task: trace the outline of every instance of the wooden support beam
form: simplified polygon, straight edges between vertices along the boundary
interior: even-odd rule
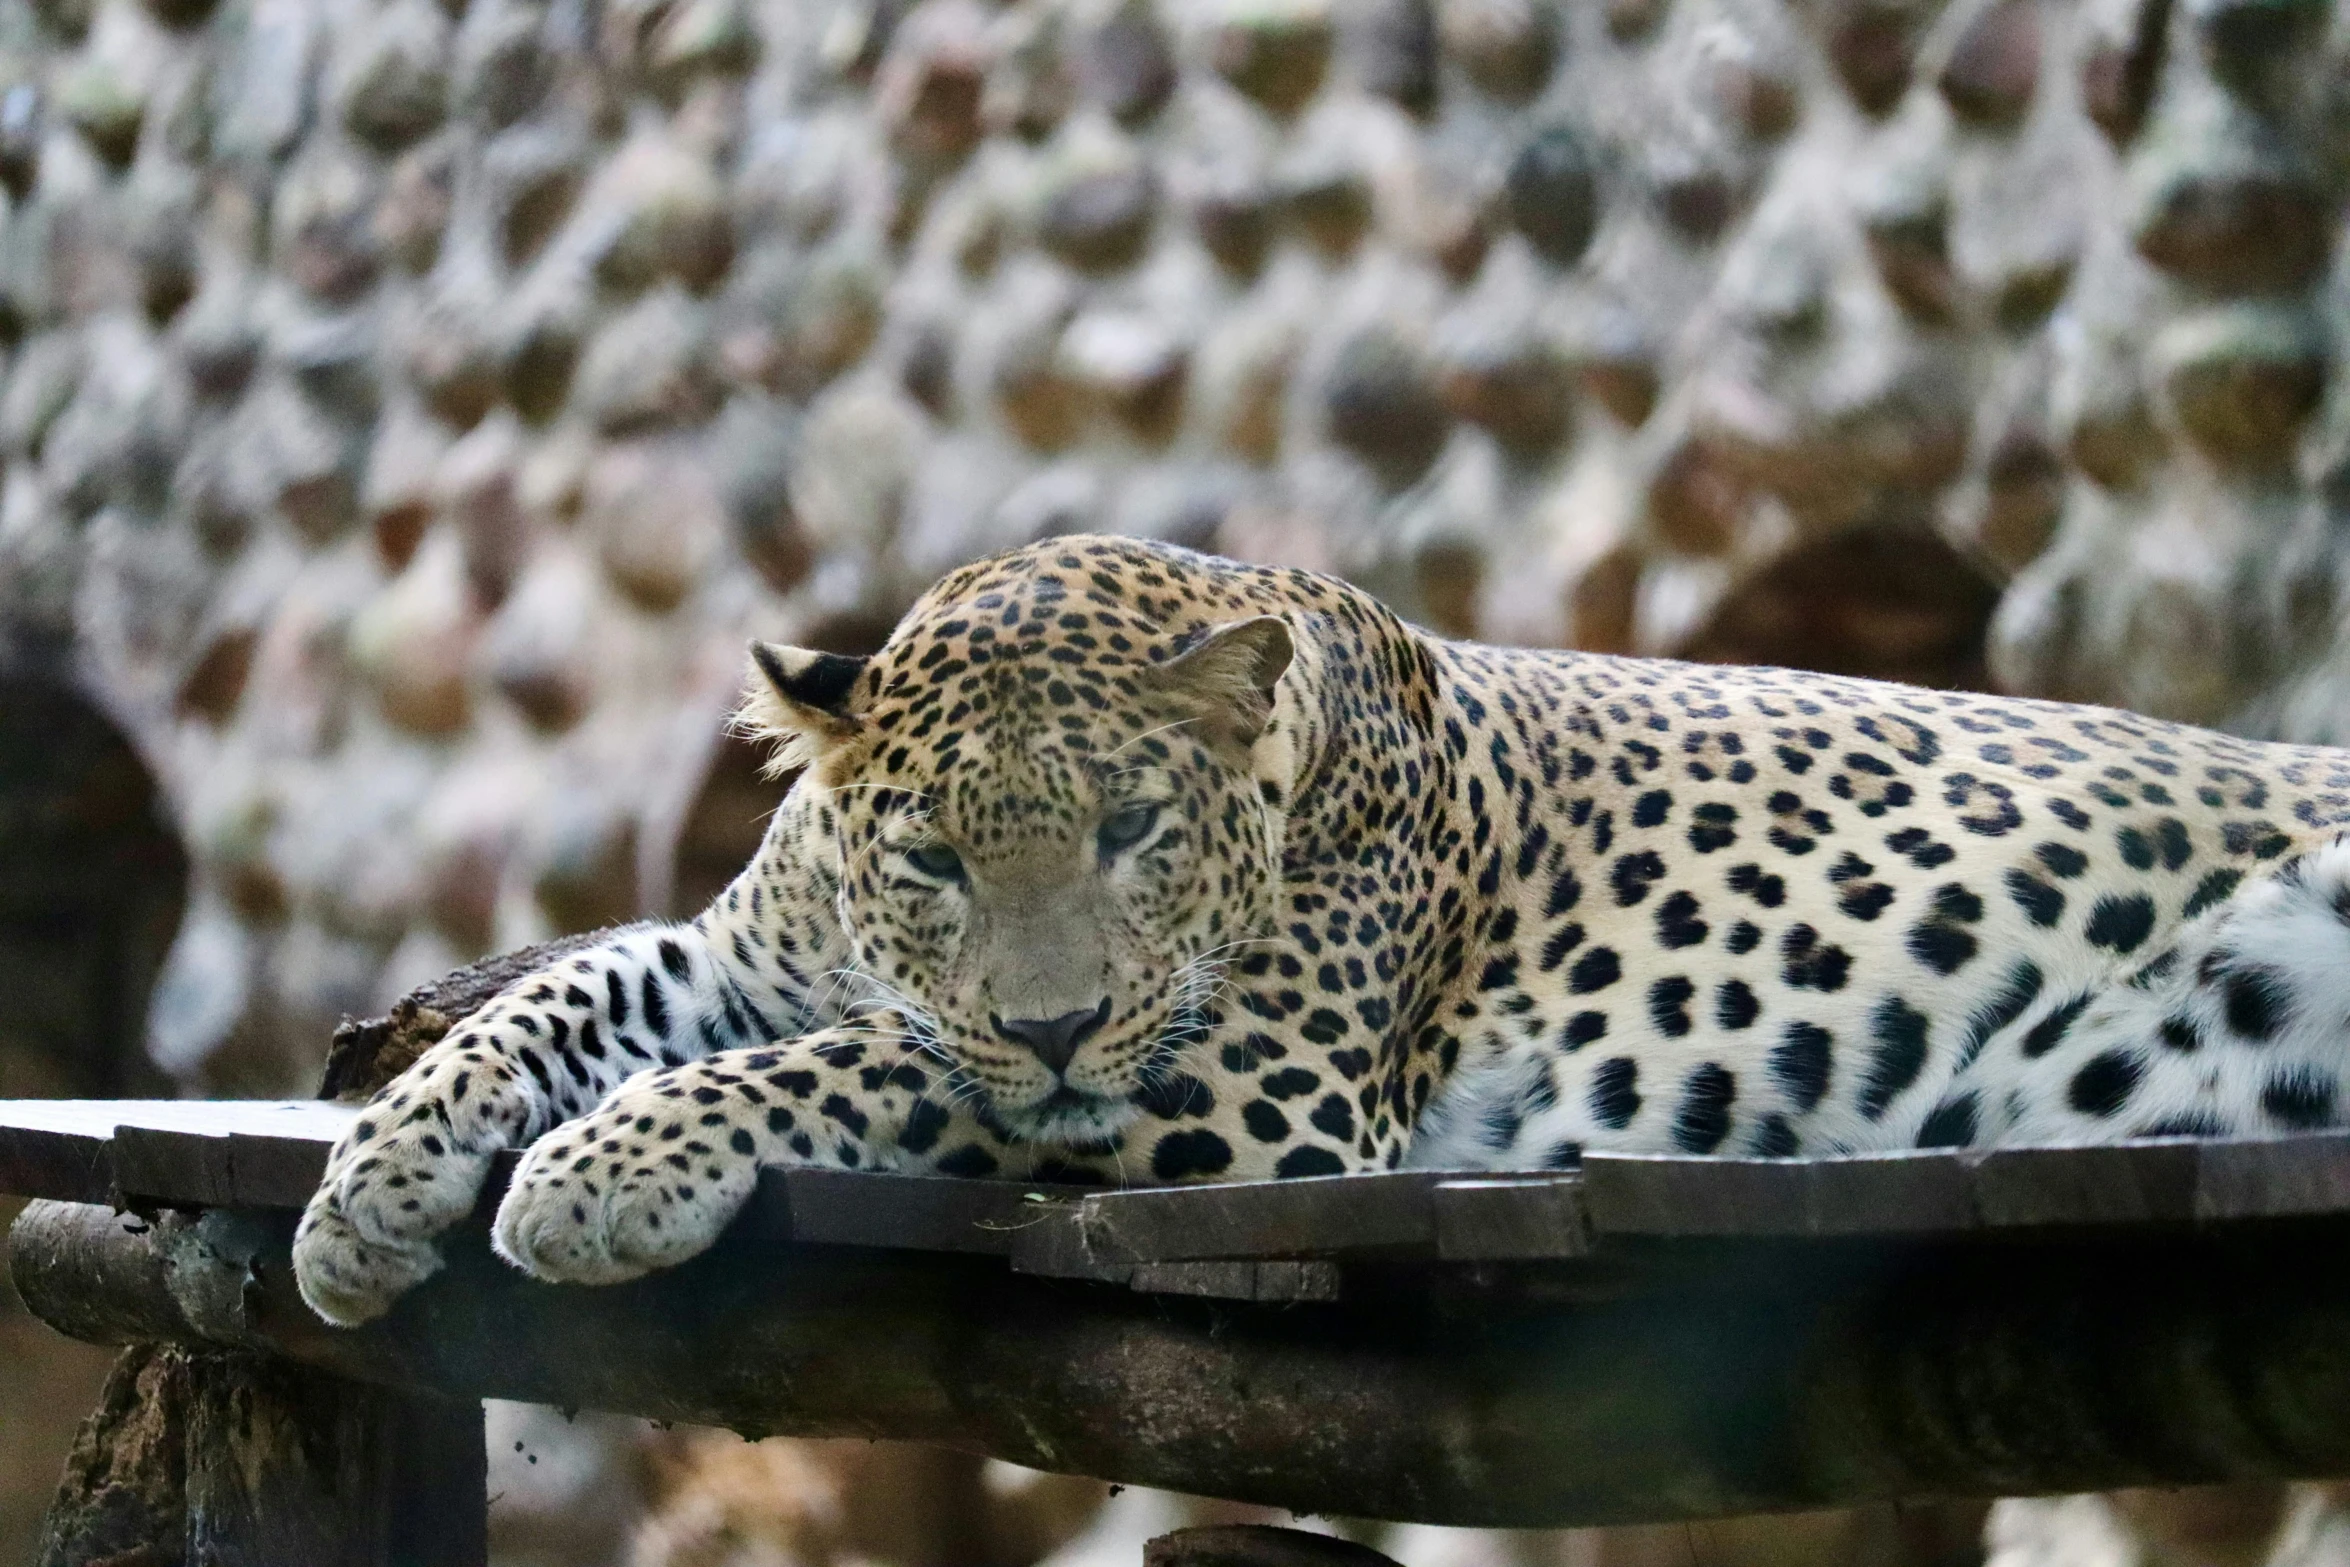
[[[739,1230],[704,1259],[607,1290],[544,1287],[495,1261],[476,1225],[451,1242],[448,1270],[367,1329],[329,1330],[297,1300],[287,1259],[290,1214],[163,1215],[146,1229],[102,1209],[45,1203],[28,1210],[12,1239],[16,1286],[37,1314],[75,1336],[249,1350],[349,1380],[465,1400],[496,1396],[772,1433],[900,1438],[951,1445],[1041,1467],[1333,1514],[1510,1527],[1654,1521],[1936,1495],[1991,1495],[2350,1474],[2350,1217],[2219,1225],[2139,1225],[2105,1235],[2008,1229],[1930,1238],[1627,1238],[1580,1259],[1528,1263],[1348,1260],[1340,1299],[1269,1304],[1198,1299],[1017,1273],[1002,1256],[783,1243]]]
[[[77,1439],[35,1555],[36,1567],[76,1567],[93,1562],[149,1567],[187,1562],[216,1567],[481,1567],[486,1559],[486,1460],[479,1403],[461,1403],[343,1380],[305,1366],[255,1353],[143,1345],[127,1350]]]

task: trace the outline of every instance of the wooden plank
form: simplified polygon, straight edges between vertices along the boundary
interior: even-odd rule
[[[169,1203],[298,1206],[323,1170],[326,1151],[358,1112],[318,1101],[32,1101],[0,1101],[0,1189],[12,1195],[106,1202],[120,1195]]]
[[[1671,1236],[1804,1236],[1921,1235],[1963,1232],[1977,1223],[1966,1165],[1947,1152],[1908,1152],[1800,1160],[1703,1159],[1587,1152],[1583,1161],[1584,1197],[1593,1230],[1599,1234]]]
[[[2196,1215],[2200,1144],[2176,1140],[2087,1147],[1997,1149],[1975,1155],[1974,1190],[1983,1224],[1999,1228],[2099,1226],[2186,1222]]]
[[[1448,1261],[1499,1261],[1574,1258],[1588,1254],[1593,1239],[1579,1175],[1517,1177],[1441,1181],[1432,1191],[1436,1255]]]
[[[1012,1271],[1039,1277],[1120,1284],[1129,1283],[1137,1264],[1095,1255],[1088,1247],[1088,1231],[1082,1220],[1082,1205],[1078,1203],[1052,1204],[1015,1235],[1010,1257]]]
[[[110,1201],[116,1186],[110,1150],[112,1127],[72,1128],[61,1126],[0,1128],[0,1193],[65,1201],[101,1203]]]
[[[762,1172],[762,1195],[780,1185],[788,1238],[803,1243],[852,1245],[1010,1256],[1021,1232],[1044,1221],[1049,1204],[1084,1196],[1084,1188],[872,1172],[794,1169]]]
[[[1463,1261],[1577,1257],[1606,1235],[1778,1237],[1953,1234],[1972,1228],[2087,1227],[2350,1213],[2350,1132],[2259,1140],[2169,1140],[2089,1147],[1910,1152],[1783,1161],[1587,1153],[1579,1171],[1537,1175],[1416,1172],[1109,1192],[880,1173],[803,1170],[768,1172],[743,1227],[768,1239],[1010,1256],[1020,1271],[1123,1283],[1136,1263],[1413,1254]],[[73,1201],[294,1208],[308,1199],[331,1145],[358,1112],[318,1101],[57,1101],[0,1101],[0,1192]],[[519,1155],[497,1160],[483,1202],[495,1203]]]
[[[1236,1260],[1135,1264],[1128,1284],[1135,1292],[1266,1303],[1335,1302],[1341,1295],[1341,1269],[1329,1261]]]
[[[2199,1144],[2194,1205],[2198,1219],[2217,1220],[2307,1216],[2350,1211],[2350,1133],[2333,1132],[2266,1141],[2236,1140]]]
[[[1078,1207],[1089,1255],[1103,1260],[1132,1262],[1294,1257],[1386,1250],[1433,1250],[1437,1238],[1432,1190],[1451,1177],[1437,1172],[1408,1172],[1118,1191],[1084,1197]]]

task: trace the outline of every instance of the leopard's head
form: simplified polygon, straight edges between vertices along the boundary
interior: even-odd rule
[[[1064,540],[956,573],[919,602],[877,655],[864,659],[756,643],[749,725],[779,739],[778,763],[805,768],[794,788],[823,796],[840,874],[839,912],[866,988],[913,1020],[951,1095],[965,1094],[1017,1138],[1077,1145],[1113,1137],[1170,1078],[1185,1046],[1204,1032],[1221,969],[1271,929],[1294,754],[1281,720],[1280,684],[1294,653],[1289,623],[1211,594],[1196,602],[1165,582],[1166,561],[1150,556],[1157,593],[1102,571],[1099,556]]]

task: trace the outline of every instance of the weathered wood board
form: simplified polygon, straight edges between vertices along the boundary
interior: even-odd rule
[[[1497,1174],[1418,1172],[1103,1192],[1012,1183],[820,1170],[768,1171],[743,1229],[768,1240],[1006,1256],[1018,1270],[1070,1277],[1128,1277],[1136,1267],[1182,1263],[1421,1258],[1466,1262],[1580,1259],[1616,1238],[1921,1238],[1982,1232],[2218,1223],[2350,1213],[2350,1133],[2327,1132],[2267,1140],[2168,1140],[2095,1147],[1930,1151],[1784,1161],[1586,1154],[1573,1170]],[[323,1102],[0,1101],[0,1193],[134,1206],[298,1208],[318,1180],[329,1147],[357,1112]],[[484,1203],[503,1188],[507,1157]]]

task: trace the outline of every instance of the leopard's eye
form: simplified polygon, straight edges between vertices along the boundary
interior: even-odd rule
[[[1157,822],[1160,808],[1156,803],[1138,803],[1125,805],[1104,820],[1096,834],[1100,851],[1106,858],[1140,842],[1147,837]]]
[[[933,842],[904,850],[906,861],[921,874],[941,881],[959,884],[965,880],[966,872],[957,852],[943,844]]]

